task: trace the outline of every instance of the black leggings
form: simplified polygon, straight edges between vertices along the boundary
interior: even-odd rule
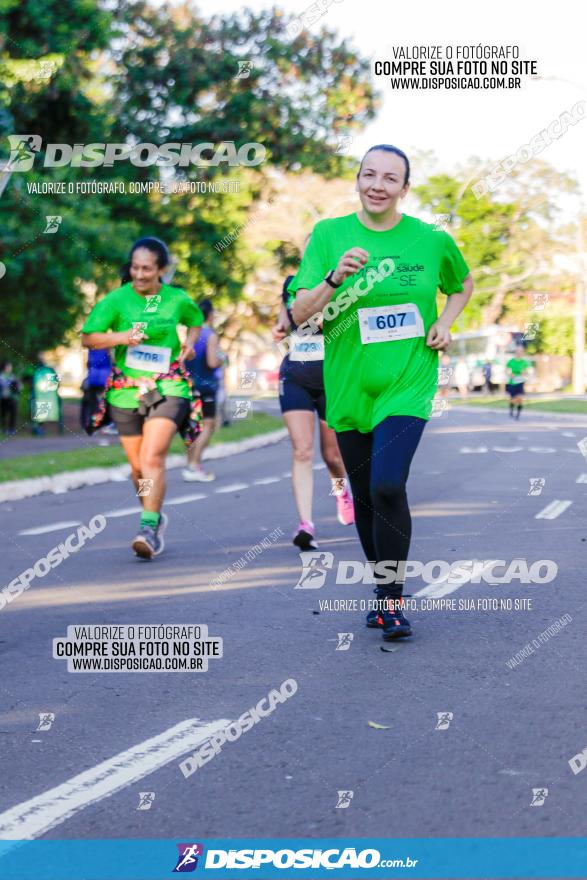
[[[411,536],[411,518],[406,491],[406,484],[412,459],[427,421],[416,417],[390,416],[377,425],[370,434],[352,430],[337,433],[338,443],[353,492],[356,526],[363,550],[368,560],[378,562],[386,560],[407,561]],[[381,584],[377,589],[378,598],[400,599],[402,592],[402,583]]]

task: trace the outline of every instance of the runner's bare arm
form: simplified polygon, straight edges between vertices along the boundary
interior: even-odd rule
[[[272,330],[272,337],[275,342],[279,342],[283,340],[291,326],[286,309],[282,302],[278,320]]]
[[[463,291],[454,293],[447,297],[447,301],[441,314],[428,331],[426,343],[432,350],[445,350],[450,345],[451,339],[450,329],[454,322],[464,309],[472,294],[473,290],[473,281],[470,273],[463,281]]]
[[[206,347],[206,358],[207,364],[210,369],[215,369],[223,365],[224,359],[218,345],[218,338],[216,333],[211,333],[208,339]]]
[[[327,282],[323,281],[312,290],[302,289],[298,290],[292,308],[292,315],[298,327],[312,316],[318,318],[322,310],[332,297],[333,289]],[[368,252],[361,248],[357,247],[349,250],[342,255],[337,266],[334,271],[333,280],[335,284],[341,284],[350,276],[354,274],[365,265],[369,257]]]
[[[188,330],[184,344],[183,343],[178,359],[182,364],[184,360],[191,360],[195,355],[194,350],[194,346],[200,334],[200,326],[189,328]]]
[[[131,346],[135,346],[141,343],[143,339],[148,338],[142,331],[132,330],[120,332],[110,332],[102,333],[98,332],[82,334],[81,342],[83,346],[89,349],[110,349],[117,345]]]

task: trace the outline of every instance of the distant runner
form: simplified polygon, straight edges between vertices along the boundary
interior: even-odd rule
[[[166,245],[158,239],[149,237],[138,240],[132,247],[128,263],[121,273],[123,285],[108,294],[93,308],[82,329],[82,344],[89,349],[115,348],[115,365],[106,386],[106,401],[131,468],[132,479],[143,506],[138,532],[132,544],[136,555],[146,559],[159,555],[163,549],[167,515],[161,512],[166,487],[165,460],[171,442],[178,428],[191,440],[200,429],[201,403],[192,392],[192,384],[183,359],[193,357],[193,347],[203,322],[203,313],[184,290],[163,283],[161,276],[171,260]],[[178,324],[188,328],[185,343],[181,346],[177,331]],[[103,412],[94,418],[94,429],[105,419]]]
[[[411,534],[411,519],[406,490],[410,465],[431,411],[431,404],[437,389],[439,351],[444,351],[451,342],[450,328],[470,298],[473,286],[468,267],[449,234],[397,210],[398,201],[408,193],[410,164],[406,154],[390,144],[369,148],[359,168],[356,186],[363,209],[356,213],[317,222],[296,277],[288,289],[297,292],[291,311],[300,331],[311,331],[313,316],[323,315],[325,346],[324,374],[327,424],[334,428],[353,491],[357,529],[367,561],[397,563],[400,574],[393,583],[379,583],[376,589],[380,610],[368,614],[367,626],[382,626],[384,640],[411,635],[411,628],[402,611],[402,564],[408,559]],[[448,297],[442,315],[437,317],[436,300],[438,288]]]
[[[193,481],[207,482],[215,479],[215,475],[203,469],[201,464],[202,454],[209,443],[216,427],[218,389],[219,385],[218,368],[224,364],[225,358],[218,345],[218,336],[213,327],[214,310],[210,299],[204,299],[199,304],[205,320],[195,347],[195,357],[187,363],[187,368],[197,389],[201,394],[203,414],[202,430],[188,451],[188,467],[182,471],[183,479],[188,482]]]
[[[509,412],[510,416],[519,419],[522,411],[525,389],[525,383],[528,377],[528,372],[531,367],[531,362],[525,356],[525,347],[522,345],[516,345],[515,356],[508,361],[506,365],[509,377],[506,387],[507,392],[510,397]]]

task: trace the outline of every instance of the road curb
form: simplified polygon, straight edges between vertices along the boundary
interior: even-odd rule
[[[50,476],[0,483],[0,503],[25,499],[47,492],[55,494],[63,494],[74,489],[109,482],[123,482],[130,476],[130,468],[128,464],[105,468],[86,468],[81,470],[61,472]],[[275,431],[264,433],[239,441],[222,443],[209,448],[204,454],[203,460],[219,459],[277,443],[286,437],[288,432],[284,428]],[[174,454],[167,457],[167,469],[185,467],[186,457],[181,454]]]

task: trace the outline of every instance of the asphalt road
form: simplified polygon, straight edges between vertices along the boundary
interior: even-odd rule
[[[56,496],[47,495],[0,506],[4,585],[95,516],[114,512],[103,531],[0,611],[0,654],[2,658],[0,837],[22,837],[33,815],[33,836],[48,838],[379,837],[583,836],[587,801],[587,772],[573,773],[568,761],[587,746],[585,718],[585,563],[587,551],[587,462],[576,445],[587,433],[587,419],[525,417],[517,424],[504,413],[453,412],[430,422],[415,459],[409,485],[414,522],[412,560],[553,560],[559,572],[550,584],[465,584],[431,588],[416,577],[405,589],[421,603],[435,593],[451,600],[530,600],[528,609],[416,610],[410,614],[415,636],[384,653],[380,633],[364,627],[364,611],[319,609],[324,600],[372,598],[370,585],[334,583],[337,562],[363,559],[354,529],[338,525],[326,470],[315,469],[315,514],[321,551],[333,554],[321,589],[296,589],[302,566],[290,537],[296,522],[289,479],[290,449],[286,441],[214,463],[218,479],[212,484],[184,484],[177,469],[169,477],[170,523],[165,554],[149,564],[134,559],[129,547],[136,528],[136,498],[126,482],[91,487]],[[208,672],[71,673],[52,654],[52,641],[73,624],[207,624],[210,635],[223,638],[223,658],[210,660]],[[289,678],[298,691],[186,779],[178,765],[194,749],[186,745],[181,755],[135,748],[156,737],[155,744],[172,742],[171,728],[195,718],[209,731],[237,718]],[[279,528],[284,534],[241,568],[234,563]],[[115,774],[100,788],[95,767],[120,755]],[[565,614],[570,617],[559,633],[538,637]],[[513,667],[510,659],[535,640],[535,650]],[[139,792],[154,792],[151,808],[138,810]],[[48,730],[37,730],[41,712],[55,715]],[[352,633],[349,649],[337,650],[339,633]],[[543,803],[531,806],[534,789],[549,789]],[[530,494],[530,480],[544,479],[540,494]],[[347,806],[340,806],[339,791],[352,792]],[[220,585],[211,582],[227,569],[233,573]]]

